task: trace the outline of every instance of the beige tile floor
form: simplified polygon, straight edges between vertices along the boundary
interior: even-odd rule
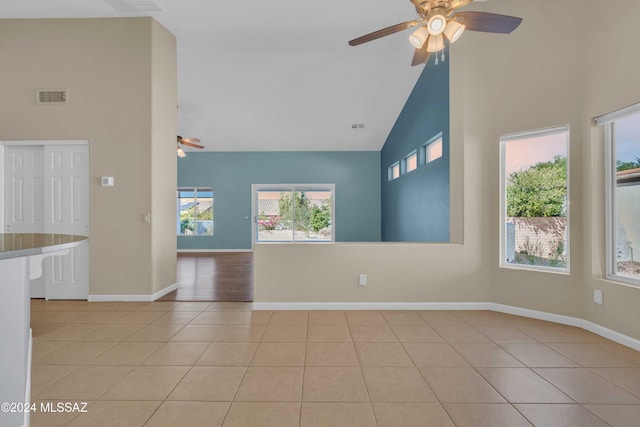
[[[98,303],[33,300],[32,305],[32,327],[34,335],[32,392],[34,403],[87,402],[87,413],[32,413],[32,426],[225,426],[285,427],[290,426],[396,426],[400,427],[423,426],[636,426],[640,425],[640,353],[583,330],[542,321],[486,311],[372,311],[254,312],[248,303],[165,302],[143,303]]]

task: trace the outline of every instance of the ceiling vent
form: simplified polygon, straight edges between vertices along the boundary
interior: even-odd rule
[[[114,9],[119,12],[158,12],[163,10],[156,1],[152,0],[103,0],[108,4]]]
[[[365,126],[364,123],[355,123],[351,125],[351,129],[354,130],[363,130]]]
[[[52,105],[67,104],[68,94],[66,89],[36,89],[36,104]]]

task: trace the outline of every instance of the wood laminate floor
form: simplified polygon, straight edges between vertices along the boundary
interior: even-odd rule
[[[229,252],[227,253],[201,253],[178,254],[177,263],[177,281],[178,289],[162,297],[159,301],[221,301],[244,302],[253,300],[253,254],[248,252]]]

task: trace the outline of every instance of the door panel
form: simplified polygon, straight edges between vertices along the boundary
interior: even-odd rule
[[[8,147],[5,162],[5,194],[7,195],[5,231],[12,233],[35,232],[43,232],[44,228],[43,219],[43,148],[38,146],[18,147]]]
[[[83,235],[88,235],[88,175],[87,171],[88,159],[87,147],[78,145],[58,146],[44,146],[44,157],[45,161],[44,176],[47,190],[44,195],[45,208],[45,219],[44,224],[45,232],[52,233]],[[52,257],[44,261],[45,265],[50,274],[46,275],[46,299],[86,299],[88,295],[88,245],[84,244],[71,250],[68,255],[60,257]]]
[[[43,214],[44,210],[43,146],[8,146],[5,153],[5,231],[9,233],[40,233],[44,232]],[[30,282],[32,298],[45,298],[45,281],[43,276]]]

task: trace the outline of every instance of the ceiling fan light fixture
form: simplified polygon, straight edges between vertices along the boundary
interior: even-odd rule
[[[445,30],[447,24],[447,20],[444,15],[436,14],[429,18],[427,25],[427,29],[428,33],[432,36],[437,36],[442,34]]]
[[[178,157],[183,158],[187,156],[181,147],[177,147],[177,153]]]
[[[447,24],[445,28],[444,33],[451,43],[455,43],[460,37],[464,31],[466,27],[462,24],[454,20],[450,20]]]
[[[430,52],[436,52],[440,51],[444,49],[444,38],[442,34],[435,36],[430,36],[428,40],[427,47],[427,51]]]
[[[409,41],[416,49],[420,49],[424,44],[428,38],[429,34],[427,30],[424,26],[422,26],[409,36]]]

